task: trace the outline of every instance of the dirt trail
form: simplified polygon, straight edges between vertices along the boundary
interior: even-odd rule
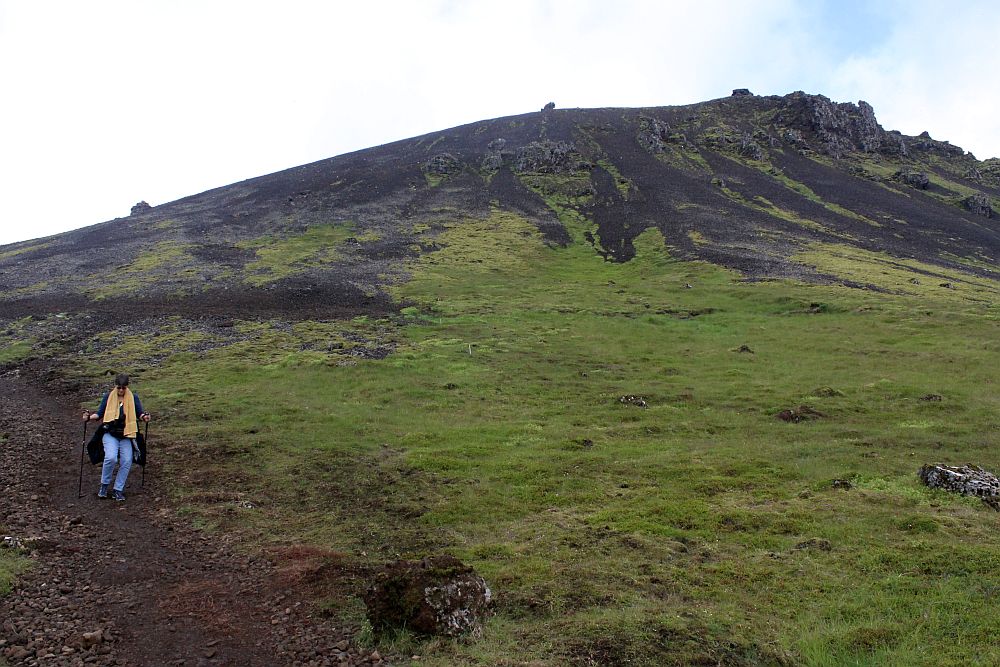
[[[378,654],[355,647],[350,631],[313,615],[309,603],[295,591],[282,588],[272,561],[238,554],[233,537],[201,534],[175,517],[165,497],[163,469],[155,465],[155,428],[151,428],[151,464],[142,488],[142,468],[134,468],[128,482],[126,503],[96,499],[100,468],[85,462],[83,498],[77,498],[79,463],[84,430],[72,398],[47,396],[25,380],[10,375],[0,377],[0,431],[8,436],[0,441],[0,531],[27,544],[35,565],[0,602],[0,655],[11,665],[121,665],[154,666],[229,665],[238,666],[386,664]]]

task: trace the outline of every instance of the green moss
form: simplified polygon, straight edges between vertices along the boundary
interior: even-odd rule
[[[722,192],[730,199],[740,204],[802,227],[834,236],[851,240],[857,240],[850,235],[834,231],[811,219],[801,216],[793,211],[782,208],[762,196],[756,196],[750,201],[739,192],[728,187],[721,187]]]
[[[818,203],[834,213],[860,221],[874,227],[881,227],[882,224],[868,217],[850,210],[832,202],[829,202],[823,199],[803,183],[793,180],[781,172],[776,170],[767,172],[788,188],[800,194],[810,200]]]
[[[0,261],[26,253],[50,247],[54,244],[53,240],[39,242],[37,241],[30,241],[21,243],[11,244],[6,250],[0,251]]]
[[[569,205],[582,206],[590,203],[593,199],[593,188],[588,171],[567,173],[524,173],[518,175],[519,180],[525,185],[539,194],[545,199],[552,199]]]
[[[142,252],[123,265],[114,268],[109,271],[88,276],[88,284],[95,285],[86,291],[89,295],[98,300],[131,294],[146,285],[164,278],[169,274],[175,275],[182,271],[189,264],[195,261],[190,252],[191,245],[168,241],[163,241]]]
[[[696,245],[700,246],[709,245],[710,241],[699,232],[695,230],[692,230],[687,233],[688,238]]]
[[[862,284],[873,285],[902,294],[908,294],[938,301],[952,302],[956,300],[964,300],[978,302],[990,302],[1000,297],[1000,282],[906,258],[898,258],[849,246],[815,243],[809,246],[809,250],[793,255],[794,260],[814,267],[823,272]]]
[[[304,271],[312,267],[328,265],[337,261],[341,257],[337,247],[356,233],[353,223],[313,225],[300,235],[278,238],[265,236],[237,245],[247,249],[256,249],[256,258],[244,267],[246,282],[260,286]]]
[[[622,175],[616,166],[606,159],[598,160],[598,164],[608,172],[614,179],[616,187],[621,195],[626,200],[630,198],[636,189],[631,180],[624,177]]]

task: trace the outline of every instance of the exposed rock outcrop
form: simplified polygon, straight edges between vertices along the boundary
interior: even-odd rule
[[[740,141],[739,154],[754,160],[762,160],[764,157],[764,153],[762,148],[754,139],[750,134],[744,134]]]
[[[427,173],[442,176],[452,175],[458,173],[462,170],[461,162],[456,157],[449,153],[443,153],[435,155],[424,164],[424,168]]]
[[[497,138],[489,143],[487,147],[487,152],[484,157],[482,163],[482,169],[489,171],[494,171],[499,170],[503,163],[504,149],[507,141],[502,138]]]
[[[514,167],[517,172],[556,173],[566,173],[591,169],[592,165],[584,160],[572,142],[543,140],[529,143],[516,151],[514,158]]]
[[[137,203],[131,208],[130,215],[134,216],[142,214],[151,210],[153,208],[150,204],[143,200]]]
[[[666,123],[656,118],[644,116],[641,116],[639,122],[639,131],[637,135],[637,139],[639,143],[643,148],[652,153],[661,153],[667,150],[671,140],[670,135],[670,126]]]
[[[927,131],[923,131],[912,144],[912,148],[920,151],[929,152],[935,152],[955,156],[961,156],[966,153],[961,147],[955,146],[946,141],[939,141],[932,139]]]
[[[966,198],[963,202],[964,207],[969,211],[975,214],[988,218],[992,218],[994,213],[991,205],[991,201],[989,197],[981,193],[977,193]]]
[[[455,636],[467,633],[479,634],[491,604],[492,594],[484,579],[471,568],[452,556],[441,555],[426,558],[420,561],[399,561],[383,568],[364,595],[369,623],[377,630],[392,628],[406,628],[419,633],[431,635]]]
[[[739,88],[737,89],[733,89],[731,96],[735,97],[748,96],[753,96],[753,93],[749,89],[745,88]]]
[[[815,136],[819,143],[821,151],[837,158],[851,151],[876,152],[887,142],[886,133],[877,121],[872,106],[861,100],[857,105],[850,103],[835,103],[821,95],[812,95],[798,91],[784,97],[785,109],[777,116],[780,124]],[[888,140],[894,152],[900,150],[901,139]]]

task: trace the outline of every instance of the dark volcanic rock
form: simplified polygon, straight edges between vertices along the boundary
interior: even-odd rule
[[[967,210],[975,214],[988,218],[993,218],[993,213],[990,198],[985,195],[980,193],[968,197],[964,200],[963,204]]]
[[[885,140],[885,132],[876,120],[873,108],[867,102],[861,101],[856,105],[849,103],[835,103],[821,95],[810,95],[800,91],[784,97],[785,107],[780,116],[781,122],[791,128],[809,132],[818,138],[825,152],[835,157],[839,157],[853,150],[872,152],[879,150]]]
[[[151,207],[140,204],[133,215],[36,242],[25,242],[0,249],[0,308],[7,317],[118,308],[94,302],[110,269],[134,290],[133,300],[158,314],[193,313],[236,320],[261,307],[291,317],[337,317],[391,305],[386,286],[407,279],[409,259],[439,250],[435,237],[453,220],[483,219],[494,209],[515,213],[543,231],[546,242],[561,246],[572,242],[564,220],[576,219],[587,228],[594,251],[609,261],[628,261],[635,255],[634,238],[655,227],[679,258],[705,260],[741,272],[746,278],[781,277],[828,282],[832,278],[792,258],[799,243],[824,239],[955,269],[951,256],[980,258],[956,270],[993,278],[1000,248],[1000,231],[962,209],[970,185],[983,196],[966,204],[979,215],[992,215],[992,201],[1000,201],[1000,161],[980,161],[945,142],[882,131],[869,105],[839,104],[800,92],[785,96],[739,95],[687,106],[638,109],[566,109],[487,120],[327,159]],[[925,197],[882,186],[882,175],[907,170],[933,178]],[[286,242],[302,248],[303,256],[279,268],[269,266],[268,253]],[[317,241],[338,227],[346,237],[328,249]],[[817,222],[814,227],[789,226],[789,215]],[[123,259],[108,266],[108,249]],[[833,164],[815,153],[841,156]]]
[[[446,176],[458,173],[462,170],[461,162],[454,156],[449,153],[443,153],[434,156],[427,161],[424,166],[425,171],[431,174]]]
[[[752,136],[745,133],[741,139],[739,151],[741,155],[754,160],[762,160],[764,157],[764,152],[760,145],[754,140]]]
[[[639,120],[639,131],[637,135],[637,139],[639,143],[643,148],[652,153],[658,153],[666,151],[667,147],[670,142],[670,128],[668,124],[656,118],[643,116]]]
[[[507,141],[502,138],[497,138],[489,143],[487,147],[487,152],[482,161],[482,168],[487,171],[495,171],[500,169],[503,164],[504,154],[504,149]]]
[[[567,173],[584,169],[589,169],[590,165],[583,160],[575,145],[571,142],[544,140],[530,143],[517,150],[514,160],[514,167],[517,172],[558,173]]]
[[[130,215],[135,216],[150,211],[152,208],[152,206],[144,200],[137,203],[131,208]]]
[[[973,465],[953,466],[938,464],[927,464],[922,466],[918,474],[923,483],[932,488],[938,488],[966,495],[978,496],[986,500],[992,500],[991,506],[1000,498],[1000,480],[993,474]]]
[[[731,96],[735,97],[748,96],[753,96],[753,93],[749,89],[743,88],[733,89]]]
[[[824,414],[806,405],[801,405],[795,408],[783,410],[777,414],[777,418],[787,422],[796,423],[812,420],[824,417]]]
[[[454,557],[446,555],[427,557],[420,561],[399,561],[385,567],[365,593],[364,598],[370,623],[377,630],[392,628],[406,628],[423,634],[455,636],[469,632],[476,633],[481,632],[483,621],[490,608],[492,594],[484,579]]]
[[[913,172],[906,169],[901,169],[894,174],[893,179],[916,188],[926,190],[929,186],[930,182],[928,176],[922,172]]]

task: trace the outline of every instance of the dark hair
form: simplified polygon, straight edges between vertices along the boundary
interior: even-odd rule
[[[115,378],[115,383],[117,387],[128,387],[130,379],[128,374],[122,373],[118,373]]]

